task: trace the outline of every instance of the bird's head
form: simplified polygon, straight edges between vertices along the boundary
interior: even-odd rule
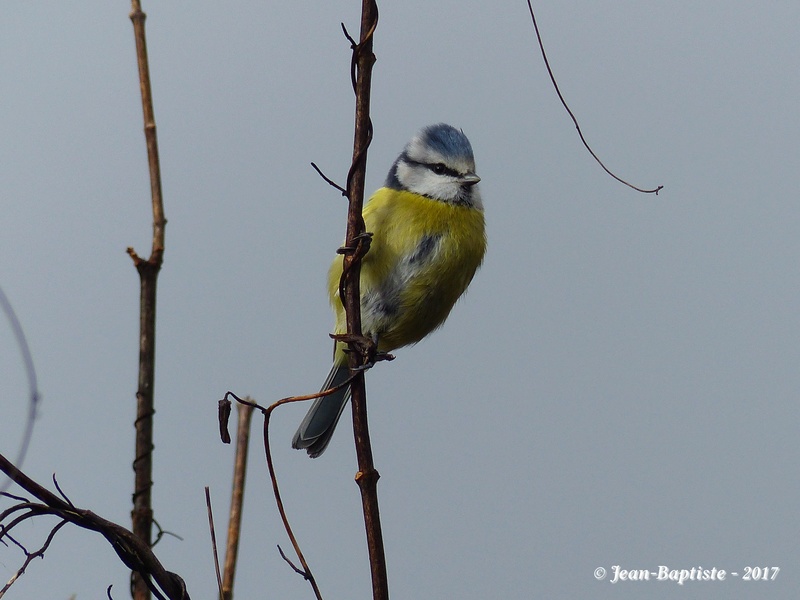
[[[477,184],[480,180],[475,171],[475,163],[471,144],[462,131],[444,123],[440,123],[423,128],[406,146],[391,168],[385,186],[394,189],[408,191],[440,201],[482,209],[482,203]]]

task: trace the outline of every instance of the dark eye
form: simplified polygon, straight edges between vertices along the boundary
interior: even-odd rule
[[[440,163],[436,163],[436,164],[431,165],[431,169],[434,173],[438,175],[442,175],[446,173],[448,170],[446,166],[444,164]]]

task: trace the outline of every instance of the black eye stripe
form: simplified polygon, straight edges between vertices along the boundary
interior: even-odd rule
[[[448,167],[442,163],[426,163],[409,159],[405,159],[408,163],[424,167],[439,175],[448,175],[454,177],[459,177],[462,175],[455,170]]]

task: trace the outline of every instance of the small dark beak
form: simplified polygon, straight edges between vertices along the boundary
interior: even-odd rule
[[[460,177],[462,183],[465,185],[470,186],[474,185],[481,181],[481,178],[477,174],[473,173],[468,173]]]

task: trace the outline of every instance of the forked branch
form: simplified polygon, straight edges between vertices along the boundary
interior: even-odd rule
[[[140,0],[132,0],[131,20],[133,24],[143,112],[144,128],[149,168],[153,219],[153,236],[150,258],[140,258],[133,248],[127,248],[140,277],[140,308],[139,371],[136,397],[137,401],[135,426],[136,432],[134,468],[135,478],[133,498],[132,521],[133,532],[148,546],[152,545],[153,512],[151,499],[154,401],[156,303],[156,285],[164,254],[164,234],[166,222],[164,214],[158,148],[145,33],[145,14],[141,8]],[[147,585],[133,574],[133,600],[148,600],[149,594]]]
[[[70,500],[59,491],[63,497],[57,495],[35,482],[18,469],[0,454],[0,470],[27,492],[39,500],[39,502],[30,502],[19,497],[6,495],[18,501],[16,505],[0,513],[0,541],[5,538],[12,539],[10,533],[19,524],[30,518],[47,515],[52,515],[62,520],[55,526],[46,542],[38,552],[44,552],[55,534],[66,522],[72,523],[84,529],[97,532],[104,536],[125,565],[140,576],[141,580],[157,598],[173,600],[190,600],[183,578],[166,570],[154,554],[150,546],[129,530],[90,511],[76,507]],[[31,561],[26,560],[25,567]]]

